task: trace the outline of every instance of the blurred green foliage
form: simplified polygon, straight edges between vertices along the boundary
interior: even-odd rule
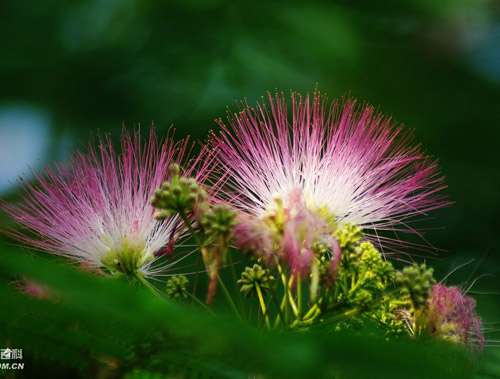
[[[388,342],[374,331],[353,335],[338,333],[332,334],[320,329],[313,332],[265,332],[223,315],[215,316],[203,310],[171,303],[153,296],[141,288],[136,288],[122,280],[100,277],[77,270],[57,260],[32,256],[15,249],[6,249],[0,262],[0,277],[3,283],[0,293],[2,299],[0,341],[8,341],[9,346],[24,346],[26,369],[22,374],[29,377],[42,367],[50,367],[51,376],[92,377],[114,377],[144,371],[161,374],[165,377],[209,377],[246,378],[251,377],[294,378],[325,377],[342,378],[361,377],[382,378],[468,378],[478,370],[484,370],[470,354],[454,346],[433,341],[409,341],[404,339]],[[21,294],[12,282],[20,277],[45,284],[52,295],[47,299],[37,300]]]
[[[243,97],[252,103],[273,89],[310,91],[316,87],[333,97],[350,95],[378,106],[380,110],[408,126],[430,154],[438,158],[449,185],[448,194],[454,206],[435,213],[423,225],[426,240],[444,251],[434,254],[413,250],[409,252],[423,255],[436,270],[438,279],[469,259],[477,259],[450,277],[450,283],[464,283],[465,288],[482,275],[500,273],[500,198],[498,194],[500,175],[498,152],[500,110],[500,4],[492,0],[424,0],[280,2],[276,1],[235,2],[223,0],[147,1],[131,0],[47,1],[4,0],[0,3],[2,52],[0,62],[0,108],[26,104],[49,114],[51,126],[48,154],[42,158],[48,162],[61,157],[61,147],[69,143],[69,150],[86,147],[88,137],[100,130],[118,137],[123,124],[129,127],[154,125],[163,132],[173,124],[181,137],[187,133],[204,140],[216,117],[221,117]],[[107,337],[107,322],[116,316],[123,327],[113,331],[115,337],[134,324],[138,329],[122,340],[136,343],[136,336],[153,331],[127,310],[151,306],[151,318],[164,318],[158,324],[169,325],[168,318],[192,313],[153,303],[143,294],[128,298],[119,284],[84,279],[69,274],[67,295],[77,292],[70,306],[51,312],[58,304],[35,303],[14,296],[10,289],[2,287],[2,317],[1,332],[5,331],[4,316],[26,328],[24,337],[37,352],[44,343],[61,350],[61,340],[73,344],[73,349],[65,346],[67,360],[88,353],[84,348],[97,341],[96,349],[104,354],[118,354],[119,343]],[[264,337],[248,330],[253,359],[262,359],[265,372],[272,372],[277,367],[290,367],[290,373],[303,373],[308,363],[296,357],[321,351],[311,364],[326,357],[340,363],[339,355],[358,370],[371,370],[373,366],[356,363],[360,356],[375,354],[385,364],[399,360],[399,347],[387,347],[384,354],[352,343],[342,346],[342,339],[325,342],[327,351],[318,350],[321,343],[309,336],[282,337],[268,345],[255,342]],[[494,275],[480,280],[470,291],[477,295],[480,312],[488,322],[498,321],[500,283]],[[11,275],[29,270],[34,276],[38,273],[24,256],[17,261],[2,247],[2,271]],[[73,330],[78,328],[73,320],[88,321],[87,329],[98,336],[82,333],[72,339],[64,340],[59,322]],[[52,266],[44,267],[39,273],[58,288],[66,286],[65,270],[49,275]],[[229,357],[226,362],[220,354],[209,369],[246,371]],[[491,371],[500,375],[499,352],[487,351],[484,358]],[[44,320],[15,313],[21,309],[38,310],[43,317],[54,317],[50,330]],[[96,320],[91,303],[94,296],[103,317]],[[20,195],[15,189],[4,196],[11,201]],[[216,334],[216,323],[206,326],[210,333]],[[0,228],[10,223],[0,215]],[[194,316],[196,322],[207,323],[204,317]],[[412,355],[417,347],[405,346]],[[187,338],[202,338],[194,332]],[[7,147],[0,139],[0,151]],[[178,355],[194,357],[184,351]]]

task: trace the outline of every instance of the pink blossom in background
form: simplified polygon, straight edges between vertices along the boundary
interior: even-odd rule
[[[51,291],[49,287],[36,281],[32,280],[28,278],[23,278],[15,283],[16,288],[22,293],[29,297],[34,298],[40,300],[50,300],[48,299],[54,300],[57,298],[53,292]]]

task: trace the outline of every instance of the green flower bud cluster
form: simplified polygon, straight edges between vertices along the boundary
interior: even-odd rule
[[[418,320],[427,301],[431,288],[435,282],[431,270],[424,265],[413,265],[405,268],[401,271],[396,270],[390,262],[386,260],[378,250],[371,242],[364,240],[362,230],[358,227],[348,224],[337,229],[333,235],[337,240],[341,249],[341,255],[334,280],[327,284],[320,300],[324,304],[321,312],[341,312],[334,327],[343,329],[350,328],[358,328],[367,322],[375,322],[385,329],[386,335],[414,334],[418,328]],[[319,278],[327,278],[330,268],[332,250],[327,244],[315,243],[313,248],[318,264],[316,272]]]
[[[315,214],[325,221],[329,227],[333,230],[337,229],[337,221],[335,215],[330,211],[328,207],[324,206],[323,207],[319,207],[314,210]]]
[[[426,267],[425,263],[420,265],[414,264],[406,267],[401,271],[396,274],[396,283],[400,290],[401,297],[410,299],[415,308],[419,308],[425,305],[431,289],[435,281],[433,275],[433,269]]]
[[[166,285],[165,291],[168,297],[175,300],[180,300],[187,299],[189,295],[187,288],[188,282],[189,284],[188,278],[184,275],[174,275],[167,280]]]
[[[214,239],[221,238],[226,240],[230,237],[235,224],[235,212],[227,206],[221,205],[216,205],[207,210],[202,216],[201,220],[201,224],[207,236],[208,236]]]
[[[383,296],[378,307],[375,308],[370,318],[380,324],[385,330],[387,335],[398,336],[407,333],[407,329],[406,320],[410,315],[405,307],[409,305],[394,296],[396,295],[387,293]]]
[[[345,303],[366,308],[375,300],[381,297],[385,289],[392,284],[395,274],[395,270],[390,262],[386,261],[372,243],[367,241],[359,242],[361,239],[356,237],[357,243],[348,242],[347,246],[343,251],[343,253],[336,283],[338,297],[337,301],[341,303]]]
[[[335,298],[333,303],[353,310],[357,310],[356,315],[349,320],[344,320],[343,323],[359,324],[360,320],[372,320],[383,326],[388,335],[400,335],[404,333],[414,333],[414,328],[420,313],[420,309],[425,306],[431,289],[435,281],[433,277],[433,270],[423,265],[414,264],[397,271],[390,262],[386,261],[372,243],[362,240],[362,234],[359,228],[348,225],[335,232],[342,249],[342,257],[334,287]]]
[[[339,228],[338,228],[334,234],[334,236],[337,240],[342,250],[343,249],[347,249],[351,250],[359,243],[363,236],[362,230],[357,226],[350,224],[346,224]]]
[[[324,258],[329,259],[331,256],[331,248],[325,243],[321,241],[315,241],[313,244],[312,249],[315,255],[320,259],[324,257]]]
[[[251,267],[246,267],[237,283],[240,285],[240,290],[244,295],[248,296],[257,291],[262,290],[269,290],[274,280],[274,278],[270,273],[269,269],[264,269],[261,265],[255,264]]]
[[[327,244],[320,241],[315,241],[312,247],[312,250],[317,258],[318,266],[318,272],[319,276],[322,280],[326,280],[330,274],[330,266],[332,257],[332,253],[331,249]]]
[[[171,180],[163,183],[151,199],[151,203],[157,210],[155,217],[161,219],[175,215],[179,215],[193,236],[199,246],[205,267],[209,277],[209,284],[207,292],[207,303],[211,302],[216,293],[218,273],[226,258],[231,236],[235,223],[235,212],[228,207],[220,205],[213,205],[209,203],[207,193],[195,178],[181,177],[179,165],[174,164],[170,168]]]
[[[170,168],[171,180],[163,183],[155,192],[151,200],[151,204],[158,209],[155,215],[156,219],[162,219],[171,216],[176,213],[185,214],[192,212],[195,207],[199,204],[203,204],[207,198],[207,193],[197,182],[194,178],[189,178],[180,176],[180,169],[177,164],[173,164]]]
[[[230,240],[235,222],[235,212],[226,206],[220,205],[211,206],[207,205],[199,216],[200,236],[202,257],[210,279],[207,296],[207,302],[210,303],[215,295],[217,288],[217,277],[222,264],[226,262]]]

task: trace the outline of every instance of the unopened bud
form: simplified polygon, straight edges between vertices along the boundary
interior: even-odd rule
[[[251,267],[246,267],[237,283],[240,285],[240,290],[244,295],[248,296],[258,289],[256,288],[258,287],[262,290],[270,290],[274,277],[270,273],[268,269],[264,269],[259,264],[255,264]]]
[[[168,297],[175,300],[180,300],[188,298],[189,294],[187,288],[188,282],[189,284],[188,278],[184,275],[174,275],[167,280],[165,291]]]

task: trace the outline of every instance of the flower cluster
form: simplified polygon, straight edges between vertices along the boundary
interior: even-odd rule
[[[193,178],[181,177],[178,165],[174,165],[169,168],[172,175],[170,181],[165,181],[155,193],[151,200],[151,204],[157,208],[155,215],[159,221],[174,216],[179,216],[185,228],[189,230],[191,234],[196,235],[206,269],[209,275],[209,287],[207,295],[207,303],[211,303],[217,289],[219,271],[225,260],[234,222],[234,212],[226,206],[219,204],[213,204],[209,202],[207,192]]]
[[[172,261],[172,254],[183,238],[195,244],[208,277],[206,303],[212,303],[220,285],[231,307],[239,313],[221,274],[230,254],[239,254],[239,259],[248,263],[234,284],[245,297],[256,297],[262,322],[269,328],[307,329],[315,325],[323,325],[333,331],[375,322],[389,335],[429,336],[480,348],[484,342],[474,300],[455,287],[447,287],[435,281],[432,270],[423,263],[397,268],[383,252],[405,244],[392,236],[391,232],[416,232],[409,221],[447,204],[440,193],[445,186],[434,161],[430,160],[402,129],[368,105],[360,105],[353,100],[334,101],[330,104],[316,91],[312,97],[292,94],[290,108],[283,94],[269,95],[268,103],[250,107],[246,104],[225,123],[219,119],[220,128],[194,159],[186,157],[192,148],[187,139],[175,143],[170,135],[160,144],[153,130],[144,145],[137,134],[124,133],[119,154],[107,139],[86,155],[78,154],[70,166],[50,170],[27,187],[24,201],[18,205],[3,204],[2,208],[29,232],[12,231],[12,235],[36,248],[73,259],[99,272],[138,280],[157,294],[176,300],[198,299],[186,276],[163,273],[185,257]],[[148,280],[157,274],[170,277],[162,290]]]
[[[286,200],[287,207],[284,200],[278,197],[274,198],[274,206],[259,218],[254,216],[242,215],[238,218],[234,231],[234,238],[236,246],[241,249],[252,251],[260,256],[269,264],[288,264],[296,275],[306,275],[310,270],[320,247],[328,249],[333,251],[335,242],[332,237],[333,227],[319,215],[309,210],[304,203],[301,192],[297,190],[292,192]]]

